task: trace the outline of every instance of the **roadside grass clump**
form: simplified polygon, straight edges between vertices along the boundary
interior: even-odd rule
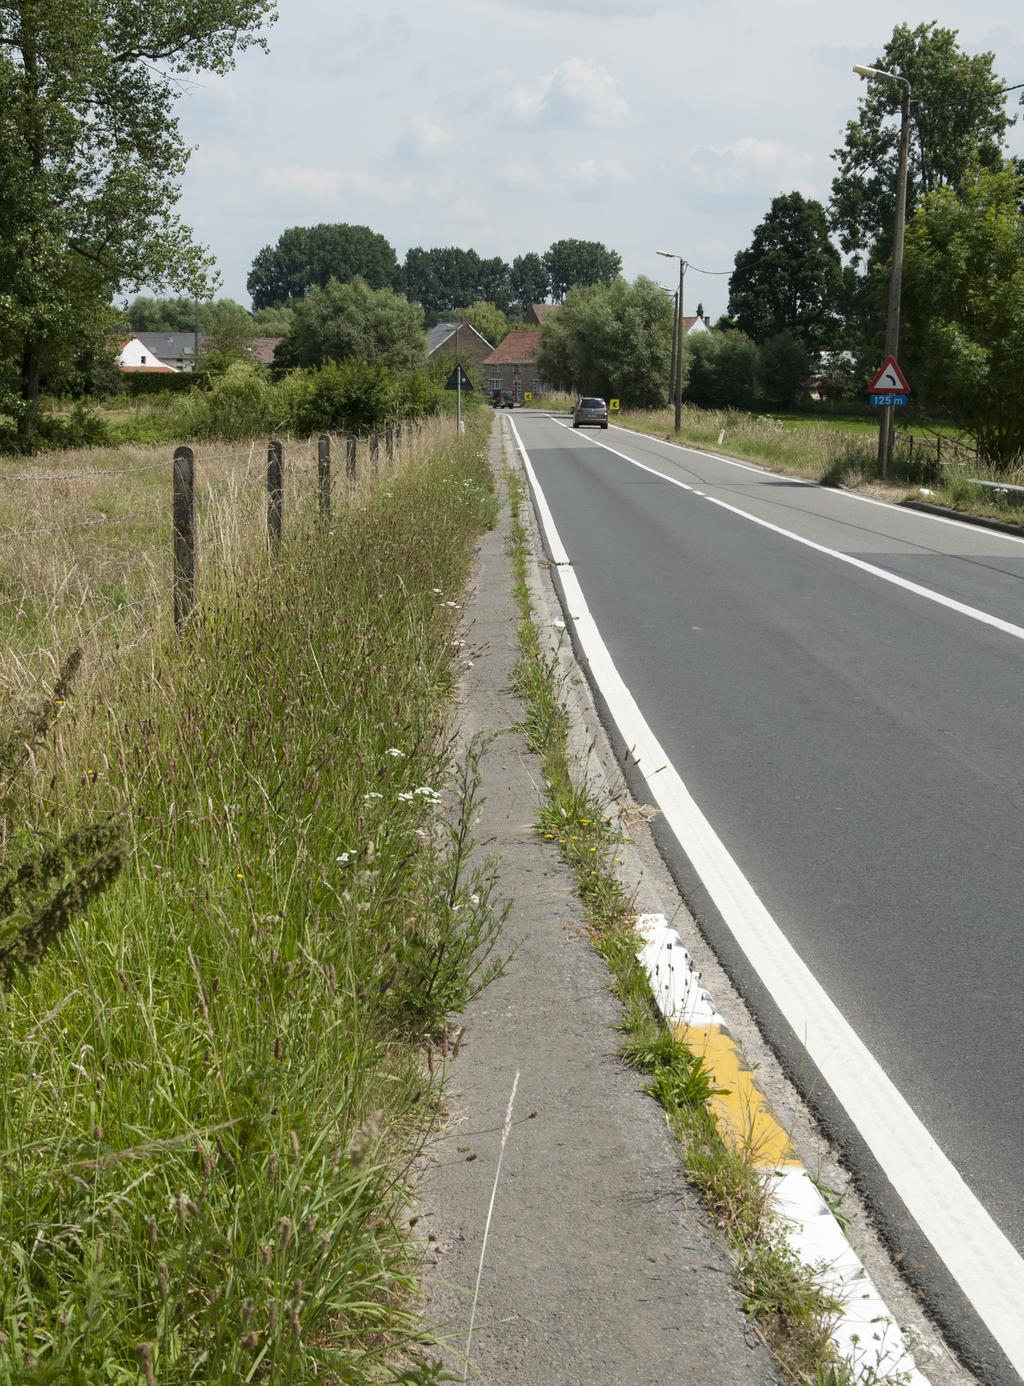
[[[622,413],[618,421],[625,427],[671,441],[751,460],[781,474],[833,485],[856,487],[880,485],[877,466],[877,424],[869,420],[847,420],[786,415],[757,414],[733,408],[715,410],[684,404],[680,431],[676,433],[672,409]],[[948,460],[957,456],[957,440],[942,429],[946,461],[936,460],[934,428],[917,425],[899,429],[887,485],[895,488],[940,485]]]
[[[337,508],[329,529],[294,504],[279,552],[247,551],[219,583],[211,572],[194,615],[180,637],[157,621],[140,644],[67,693],[45,741],[35,743],[4,813],[0,864],[8,868],[8,844],[94,821],[115,821],[126,849],[122,873],[0,997],[0,1382],[433,1381],[434,1368],[417,1354],[416,1265],[406,1220],[410,1174],[437,1113],[449,1018],[501,968],[493,868],[468,866],[476,778],[474,750],[453,776],[447,718],[459,672],[458,602],[477,536],[496,514],[478,426],[460,441],[436,436]],[[231,514],[226,499],[220,514],[230,556]]]
[[[608,965],[623,1008],[621,1057],[645,1076],[647,1089],[663,1108],[670,1127],[681,1142],[685,1169],[731,1248],[746,1309],[771,1348],[787,1381],[825,1386],[850,1386],[861,1378],[853,1365],[837,1360],[830,1330],[840,1305],[822,1289],[813,1271],[798,1261],[771,1206],[770,1177],[756,1166],[756,1152],[724,1137],[708,1105],[719,1090],[706,1066],[673,1032],[657,1010],[646,975],[637,958],[636,912],[617,875],[623,838],[607,802],[579,774],[570,751],[568,714],[562,701],[555,657],[545,650],[535,622],[528,578],[529,537],[523,518],[523,484],[517,472],[505,470],[511,515],[510,555],[514,596],[519,612],[519,654],[514,673],[515,689],[524,702],[524,729],[531,748],[540,756],[547,792],[538,817],[538,830],[573,870],[594,945]]]

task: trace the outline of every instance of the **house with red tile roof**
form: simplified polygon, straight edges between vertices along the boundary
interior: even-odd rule
[[[545,303],[531,303],[523,312],[523,323],[542,326],[547,315],[556,305]]]
[[[537,364],[543,333],[535,328],[521,328],[510,331],[498,346],[481,363],[486,389],[492,392],[499,390],[513,392],[518,400],[527,392],[534,394],[543,393],[548,387],[540,375]]]

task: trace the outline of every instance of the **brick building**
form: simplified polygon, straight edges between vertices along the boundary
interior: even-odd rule
[[[540,394],[549,388],[538,373],[537,360],[542,340],[542,332],[536,329],[521,328],[510,331],[503,340],[481,363],[486,389],[491,392],[499,390],[512,392],[519,401],[525,393]]]

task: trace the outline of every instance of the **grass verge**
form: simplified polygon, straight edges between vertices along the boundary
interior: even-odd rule
[[[458,676],[457,605],[477,536],[495,515],[480,423],[460,442],[439,437],[336,512],[330,530],[293,508],[280,552],[242,565],[232,586],[209,586],[180,640],[161,624],[82,693],[63,688],[56,716],[25,720],[48,734],[10,757],[18,777],[0,805],[0,878],[43,841],[64,841],[80,822],[104,823],[123,845],[122,873],[40,957],[20,951],[13,985],[0,992],[0,1382],[429,1382],[435,1369],[416,1356],[415,1259],[405,1228],[406,1180],[435,1117],[447,1020],[494,974],[500,917],[489,872],[467,868],[475,775],[473,754],[454,775],[452,815],[437,810],[451,771],[446,719]],[[0,945],[25,934],[34,901],[3,886]]]
[[[575,767],[570,750],[568,713],[561,699],[555,659],[545,649],[535,623],[529,584],[530,543],[523,517],[524,493],[520,476],[510,470],[505,473],[511,512],[510,554],[519,623],[515,687],[524,705],[524,726],[530,746],[541,759],[547,791],[537,828],[573,871],[594,944],[609,968],[623,1007],[621,1056],[647,1078],[647,1090],[663,1107],[670,1126],[682,1144],[686,1174],[702,1193],[709,1211],[730,1245],[745,1306],[772,1350],[787,1381],[844,1386],[861,1379],[851,1365],[838,1361],[829,1336],[839,1305],[822,1291],[812,1270],[797,1260],[772,1209],[766,1176],[753,1163],[752,1152],[725,1139],[707,1105],[715,1090],[705,1065],[672,1032],[655,1007],[648,980],[636,956],[635,908],[618,880],[616,853],[623,842],[605,803]]]
[[[923,500],[964,513],[1024,525],[1024,511],[1004,497],[970,485],[972,479],[1024,485],[1024,467],[999,474],[964,450],[946,428],[916,426],[900,430],[890,478],[883,483],[877,475],[877,428],[868,422],[754,414],[734,409],[710,410],[684,404],[680,431],[675,431],[672,410],[626,411],[617,420],[623,427],[685,445],[717,451],[767,467],[771,471],[830,485],[870,491],[894,502]],[[941,434],[941,461],[936,451],[937,435]]]

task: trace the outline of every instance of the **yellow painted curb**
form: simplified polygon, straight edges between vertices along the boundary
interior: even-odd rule
[[[707,1103],[722,1134],[731,1144],[749,1152],[754,1163],[762,1167],[796,1167],[802,1164],[793,1148],[788,1134],[777,1120],[731,1035],[720,1025],[672,1025],[673,1033],[697,1058],[701,1059],[718,1092]]]

